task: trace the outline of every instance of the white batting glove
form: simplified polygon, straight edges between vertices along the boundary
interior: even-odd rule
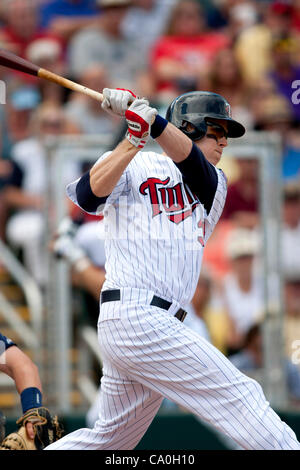
[[[125,112],[125,116],[127,121],[128,127],[127,131],[126,136],[130,143],[139,148],[143,148],[148,140],[150,133],[150,129],[155,117],[158,113],[157,109],[149,107],[149,102],[145,99],[136,99]]]
[[[101,105],[102,109],[113,115],[124,116],[125,112],[133,101],[137,98],[135,94],[131,91],[126,89],[119,89],[121,88],[112,89],[104,88],[102,94],[103,92],[104,99]]]
[[[52,246],[52,250],[54,254],[57,258],[62,258],[68,261],[72,266],[81,259],[86,257],[85,252],[81,248],[74,240],[76,234],[77,228],[70,218],[64,218],[61,222],[56,233],[55,241]]]

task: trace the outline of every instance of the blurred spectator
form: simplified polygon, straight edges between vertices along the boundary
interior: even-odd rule
[[[241,351],[229,357],[229,359],[238,369],[247,374],[248,373],[251,377],[251,373],[254,372],[263,367],[263,342],[261,330],[261,325],[255,324],[247,331],[244,342],[243,347]],[[286,378],[288,391],[290,399],[299,404],[300,396],[300,372],[296,365],[291,362],[290,358],[286,357],[284,360],[283,364],[285,376]]]
[[[228,22],[227,7],[227,2],[215,2],[215,0],[197,0],[202,8],[205,15],[207,24],[210,29],[223,29],[227,26]]]
[[[241,65],[243,75],[246,81],[250,86],[254,83],[258,82],[262,78],[270,71],[272,65],[271,58],[271,49],[274,38],[289,34],[291,23],[291,8],[287,3],[277,1],[270,2],[264,6],[263,17],[261,22],[247,28],[241,32],[236,41],[235,46],[235,52]]]
[[[263,297],[263,283],[256,262],[259,252],[259,241],[258,234],[252,230],[238,228],[233,230],[228,241],[227,253],[231,263],[231,271],[224,278],[221,285],[221,299],[231,321],[231,330],[228,347],[233,350],[241,348],[247,330],[254,324],[262,318],[264,306]]]
[[[258,19],[259,14],[258,10],[259,5],[255,2],[246,0],[232,0],[224,2],[223,12],[225,9],[226,11],[227,20],[228,24],[226,29],[226,33],[231,37],[232,41],[235,41],[240,34],[244,31],[256,24]]]
[[[5,229],[7,217],[7,207],[4,200],[3,193],[3,189],[7,181],[10,176],[12,171],[12,167],[11,162],[7,159],[3,158],[3,153],[2,137],[0,133],[0,238],[3,242],[5,239]],[[1,268],[1,261],[0,266]]]
[[[48,37],[61,41],[53,36],[46,30],[40,29],[39,24],[39,2],[36,0],[4,0],[6,5],[5,12],[5,26],[0,31],[0,37],[1,47],[27,59],[27,49],[31,42],[37,39]]]
[[[65,107],[66,114],[76,123],[84,134],[93,134],[97,135],[102,134],[113,134],[116,129],[116,125],[119,124],[119,118],[116,119],[111,115],[103,111],[100,103],[96,100],[91,98],[86,95],[78,93],[74,93]],[[95,64],[88,67],[79,77],[79,82],[85,86],[92,89],[101,91],[106,87],[110,87],[110,80],[106,71],[105,68],[100,65]]]
[[[283,156],[282,159],[282,174],[283,180],[287,181],[293,179],[299,178],[300,174],[300,145],[299,130],[300,124],[296,122],[293,118],[291,103],[286,98],[281,95],[275,94],[271,94],[263,98],[256,101],[252,108],[255,120],[255,130],[271,131],[277,133],[281,137],[282,141]]]
[[[65,64],[63,58],[63,49],[60,43],[50,38],[35,39],[27,48],[27,57],[29,61],[43,68],[59,75],[64,76],[67,72],[65,68]],[[41,95],[43,101],[52,101],[58,104],[63,102],[66,89],[60,85],[59,85],[47,80],[38,80],[36,85]]]
[[[242,123],[247,128],[251,128],[253,125],[253,118],[251,113],[249,110],[249,93],[241,73],[240,66],[231,48],[227,48],[219,51],[212,61],[210,69],[208,73],[208,85],[206,89],[225,97],[231,106],[233,117]],[[200,81],[198,88],[201,88],[202,85]]]
[[[97,25],[83,29],[73,36],[69,44],[69,53],[71,73],[77,78],[90,66],[96,64],[100,64],[109,71],[111,80],[110,87],[114,86],[134,89],[137,72],[143,68],[145,59],[141,51],[138,47],[136,41],[129,40],[124,37],[121,30],[121,26],[132,0],[98,0],[99,11],[101,6],[101,13],[99,12]]]
[[[291,108],[293,112],[293,118],[298,121],[300,121],[300,107],[298,102],[298,104],[292,100],[292,95],[294,92],[292,85],[295,81],[300,79],[300,63],[297,64],[295,59],[300,50],[299,41],[294,38],[288,36],[286,37],[282,37],[275,40],[272,45],[272,54],[271,58],[272,62],[272,70],[270,73],[270,77],[273,81],[276,87],[278,93],[283,95],[288,100],[291,105]]]
[[[299,267],[284,271],[284,305],[285,309],[284,322],[284,335],[286,355],[293,360],[294,363],[300,367],[299,353],[298,353],[300,345],[299,341],[300,339],[300,267]]]
[[[293,31],[294,31],[299,34],[300,32],[300,1],[298,0],[293,0],[292,5],[293,12],[292,17],[292,24],[291,26]]]
[[[164,31],[173,7],[177,2],[179,0],[169,0],[165,1],[157,0],[132,0],[132,6],[128,11],[122,23],[122,32],[125,38],[138,41],[139,47],[143,49],[144,53],[148,55],[149,49],[153,44],[161,35]]]
[[[62,109],[52,104],[45,103],[36,110],[31,123],[31,136],[17,143],[12,150],[12,159],[21,171],[13,175],[4,190],[4,197],[7,205],[14,212],[8,221],[6,234],[8,242],[13,246],[23,251],[24,262],[26,267],[40,285],[44,285],[47,279],[47,275],[45,259],[46,254],[45,247],[45,223],[43,212],[48,183],[47,157],[43,143],[45,137],[49,135],[60,135],[74,132],[74,125],[69,123],[66,119]],[[66,183],[79,176],[78,164],[70,162],[66,165],[64,176]]]
[[[235,224],[230,220],[220,220],[217,225],[214,231],[210,237],[206,245],[203,257],[203,262],[209,269],[215,281],[221,280],[230,270],[230,264],[226,252],[226,247],[229,239],[231,235],[231,232]]]
[[[229,184],[227,196],[221,220],[230,220],[241,226],[251,229],[257,227],[259,220],[258,196],[259,190],[258,182],[259,183],[258,175],[259,163],[256,158],[237,158],[236,161],[239,171],[236,181],[231,184]]]
[[[285,185],[284,190],[283,215],[283,225],[281,233],[282,252],[281,263],[283,271],[286,272],[294,271],[300,268],[300,181],[292,183],[292,182]]]
[[[185,308],[188,314],[185,320],[185,324],[210,342],[221,351],[226,354],[226,348],[229,332],[228,318],[224,311],[216,306],[213,301],[214,291],[215,288],[213,278],[207,269],[203,268],[201,272],[193,298],[189,305]]]
[[[50,31],[62,37],[67,41],[71,38],[71,36],[79,30],[92,24],[98,13],[98,10],[96,4],[96,0],[47,0],[46,3],[41,6],[40,15],[42,28],[46,28]]]
[[[31,117],[34,111],[39,104],[41,99],[41,97],[36,88],[29,86],[19,86],[11,91],[5,109],[6,110],[4,126],[5,130],[4,137],[4,145],[9,154],[12,145],[19,141],[27,138],[29,134],[29,128]]]
[[[105,269],[104,271],[105,259],[104,240],[105,236],[104,229],[104,220],[98,217],[97,221],[85,223],[79,226],[73,223],[71,219],[67,217],[60,224],[54,239],[51,244],[51,250],[57,258],[62,258],[68,262],[71,267],[72,283],[74,286],[82,289],[92,296],[95,302],[90,304],[93,311],[88,313],[93,319],[93,324],[95,326],[99,311],[99,297],[102,286],[105,279]]]
[[[153,88],[152,94],[159,93],[158,101],[169,101],[181,93],[195,89],[197,82],[201,81],[201,77],[206,77],[207,70],[213,58],[221,48],[229,47],[229,40],[225,34],[207,31],[203,13],[201,7],[197,1],[193,0],[180,0],[177,5],[173,8],[168,26],[164,35],[155,43],[151,52],[149,73],[152,72],[152,76],[148,76]]]
[[[206,272],[202,271],[199,278],[194,295],[191,301],[185,308],[185,309],[188,314],[185,320],[185,324],[203,337],[209,341],[211,341],[210,334],[208,330],[207,325],[204,319],[205,312],[208,306],[210,300],[211,294],[211,281],[209,277]]]

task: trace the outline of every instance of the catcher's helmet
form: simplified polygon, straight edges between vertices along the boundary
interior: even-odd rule
[[[228,121],[228,137],[241,137],[245,132],[244,126],[231,118],[230,106],[226,99],[220,95],[215,93],[204,91],[194,91],[183,94],[174,99],[167,109],[166,115],[166,119],[173,124],[193,140],[198,140],[204,137],[206,133],[207,127],[206,123],[209,118],[216,118]],[[193,124],[193,130],[187,130],[187,123]]]

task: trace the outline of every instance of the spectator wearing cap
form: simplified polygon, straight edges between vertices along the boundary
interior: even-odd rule
[[[264,98],[257,101],[252,102],[252,106],[255,124],[254,125],[255,130],[272,131],[276,131],[286,140],[287,131],[291,128],[293,121],[291,103],[283,96],[278,93],[274,89],[274,93],[270,94]]]
[[[40,38],[31,42],[31,43],[26,50],[26,55],[29,61],[45,69],[62,76],[67,75],[67,67],[64,58],[63,47],[59,42],[52,38]],[[65,88],[50,81],[46,80],[38,80],[36,85],[41,95],[43,101],[52,101],[60,105],[64,100],[66,92]]]
[[[286,182],[300,177],[300,142],[299,133],[300,123],[296,121],[293,116],[292,106],[290,101],[282,95],[275,92],[270,94],[264,98],[255,101],[252,107],[255,120],[255,130],[272,131],[278,133],[282,140],[282,179]]]
[[[241,228],[237,228],[231,232],[227,247],[227,253],[231,266],[231,271],[226,275],[221,283],[220,299],[231,323],[231,331],[228,346],[228,350],[237,350],[241,347],[246,333],[251,326],[261,319],[264,311],[263,292],[263,285],[260,272],[259,271],[257,262],[259,251],[259,237],[256,231]]]
[[[123,34],[121,28],[122,22],[131,4],[131,0],[97,0],[99,11],[97,22],[94,26],[85,28],[73,36],[69,44],[69,50],[70,70],[72,75],[77,79],[90,66],[96,64],[101,65],[108,70],[111,78],[111,82],[110,87],[119,87],[135,89],[135,85],[137,73],[144,65],[145,58],[136,41],[126,39]]]
[[[30,120],[33,112],[40,103],[41,97],[39,93],[35,87],[24,85],[20,85],[16,89],[12,90],[9,96],[6,108],[5,121],[4,125],[6,130],[4,137],[4,142],[5,148],[9,150],[13,144],[28,137]]]

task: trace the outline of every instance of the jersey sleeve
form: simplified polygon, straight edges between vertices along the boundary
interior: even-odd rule
[[[3,352],[4,352],[9,348],[12,346],[16,346],[16,343],[15,343],[10,339],[0,333],[0,357]]]
[[[221,169],[216,169],[217,171],[218,181],[216,190],[215,194],[209,214],[205,216],[205,242],[207,242],[221,215],[224,207],[227,193],[227,179],[225,175]]]
[[[83,207],[78,200],[77,186],[81,178],[77,179],[68,185],[67,184],[66,192],[68,196],[72,201],[75,204],[81,209],[86,212],[92,215],[99,215],[104,209],[107,204],[113,204],[121,195],[126,194],[130,190],[131,184],[130,173],[128,168],[126,168],[118,182],[111,193],[105,198],[99,198],[99,205],[97,207],[93,207],[93,209],[87,209]],[[104,154],[98,159],[94,165],[95,166],[110,155],[111,151]]]

